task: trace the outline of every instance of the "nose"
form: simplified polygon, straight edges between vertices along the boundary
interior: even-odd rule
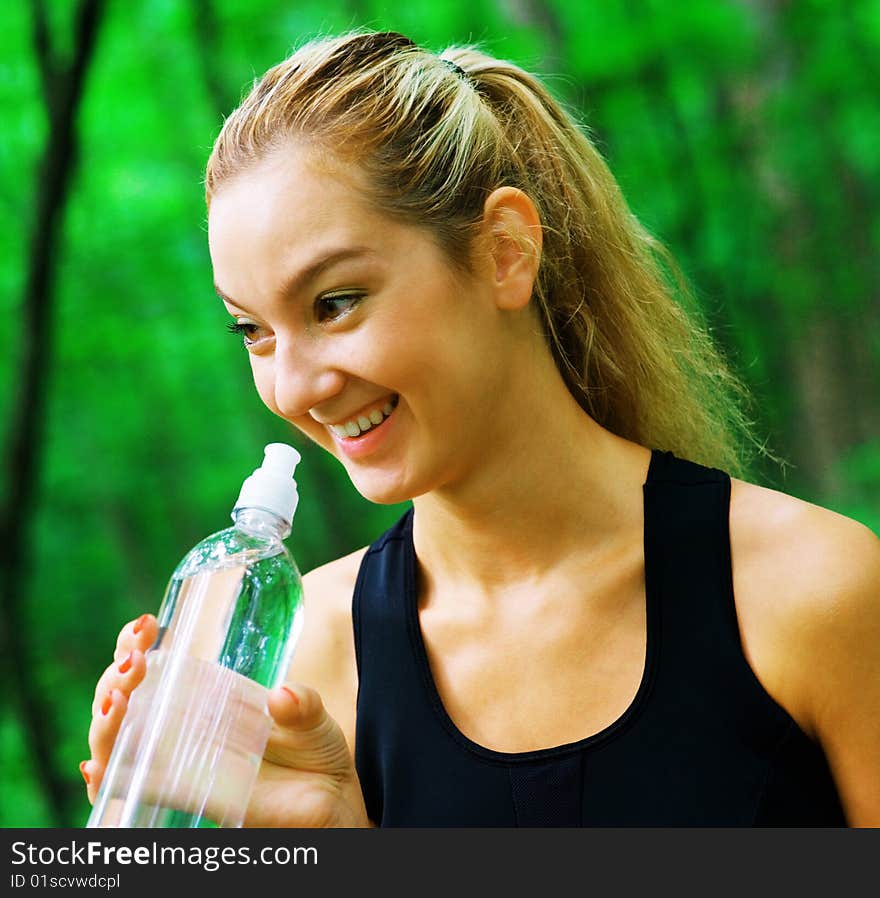
[[[330,363],[318,346],[308,344],[308,340],[298,340],[275,344],[273,398],[278,411],[284,418],[291,419],[307,415],[311,409],[338,394],[344,386],[345,377],[341,371]]]

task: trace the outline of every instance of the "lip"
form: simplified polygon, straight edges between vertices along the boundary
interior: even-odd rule
[[[378,449],[388,440],[395,427],[399,405],[399,399],[397,405],[390,416],[386,417],[381,424],[376,425],[367,432],[356,437],[339,437],[328,425],[327,429],[335,443],[346,456],[352,459],[358,459],[374,453]]]

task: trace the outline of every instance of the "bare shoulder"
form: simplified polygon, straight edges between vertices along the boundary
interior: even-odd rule
[[[353,750],[355,708],[358,680],[355,655],[351,608],[354,589],[361,561],[368,547],[363,547],[347,555],[317,567],[303,576],[304,602],[304,625],[287,677],[288,681],[303,683],[318,691],[329,713],[340,725]]]
[[[744,653],[765,688],[823,748],[839,786],[849,820],[857,825],[880,825],[880,715],[875,714],[880,702],[880,539],[870,528],[845,516],[780,492],[736,480],[732,482],[730,525],[735,600]]]
[[[317,673],[320,668],[336,669],[343,658],[351,654],[353,659],[353,633],[351,613],[352,598],[361,561],[368,548],[364,547],[347,555],[320,566],[306,573],[303,578],[304,600],[304,627],[292,669],[306,671],[305,665],[309,665],[309,672]]]
[[[841,647],[856,634],[860,620],[870,613],[880,587],[880,541],[869,528],[847,517],[775,490],[733,479],[731,492],[730,533],[736,607],[746,657],[770,694],[786,708],[806,731],[814,734],[817,728],[814,685],[810,677],[818,661],[815,652],[832,650],[831,634],[839,631]]]
[[[303,576],[303,582],[306,606],[314,608],[314,614],[343,614],[350,615],[351,599],[361,562],[368,547],[363,547],[353,552],[311,570]]]
[[[788,611],[808,615],[842,611],[877,585],[880,574],[880,539],[865,525],[838,513],[775,490],[733,479],[732,484],[730,518],[731,545],[735,563],[751,576],[751,583],[772,591],[776,605],[783,604]]]

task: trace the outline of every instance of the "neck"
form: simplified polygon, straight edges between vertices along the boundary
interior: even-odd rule
[[[609,433],[585,414],[555,373],[541,387],[533,383],[531,403],[520,390],[509,391],[518,399],[509,417],[500,412],[493,438],[488,439],[470,475],[416,498],[413,536],[424,588],[475,592],[485,596],[497,595],[524,583],[545,582],[549,573],[563,569],[567,560],[577,558],[580,564],[642,531],[642,488],[650,459],[650,450]]]

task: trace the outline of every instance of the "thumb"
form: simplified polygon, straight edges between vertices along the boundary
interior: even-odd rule
[[[271,715],[277,726],[298,731],[310,730],[321,725],[323,718],[328,716],[320,696],[315,690],[301,684],[289,683],[269,691],[268,706]]]
[[[290,683],[269,691],[268,708],[273,718],[274,724],[265,753],[265,759],[274,764],[322,773],[337,774],[347,770],[351,765],[351,756],[342,730],[328,713],[318,692],[304,684]]]

